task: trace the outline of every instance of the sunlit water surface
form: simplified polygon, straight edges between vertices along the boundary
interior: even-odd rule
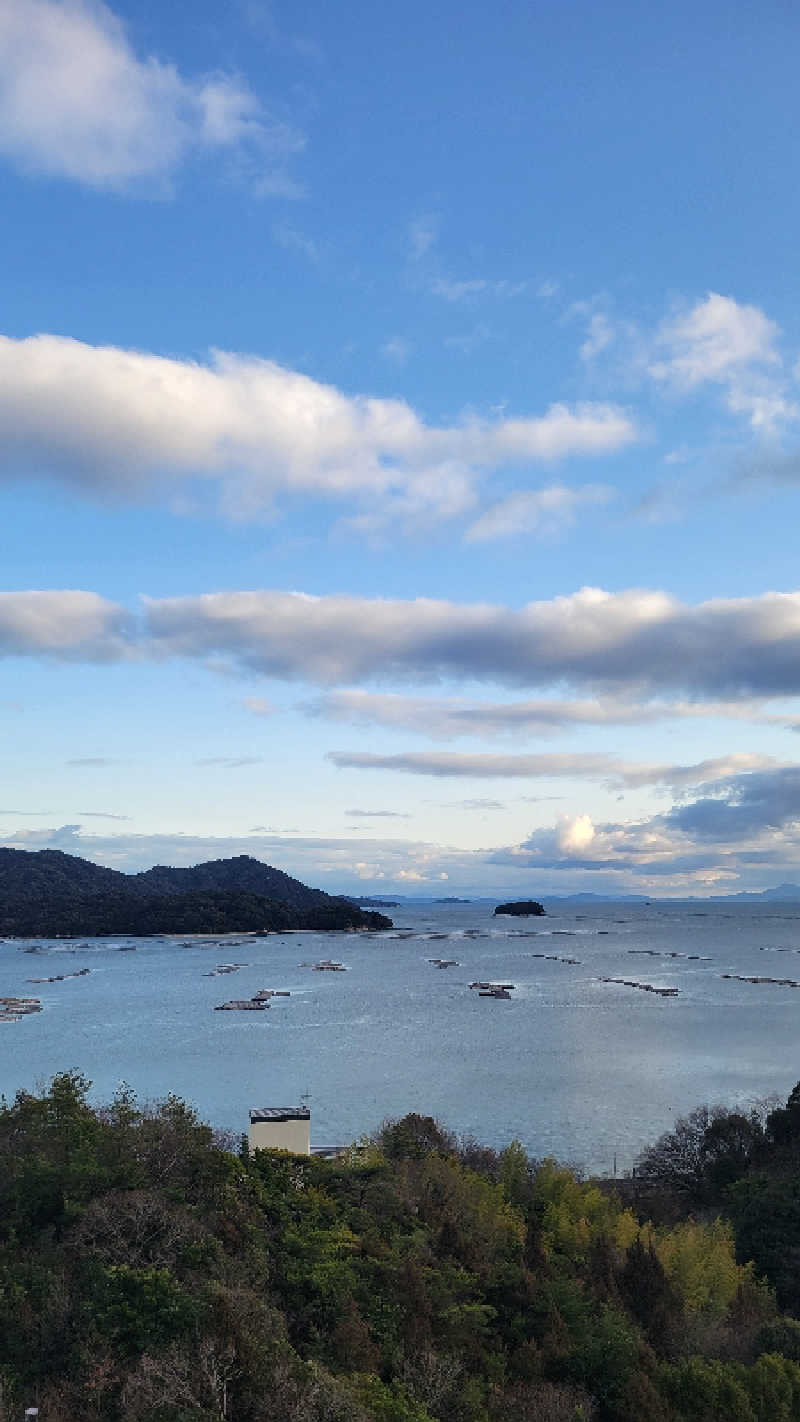
[[[517,1137],[534,1156],[549,1154],[603,1173],[629,1168],[638,1151],[698,1103],[750,1104],[772,1094],[785,1096],[800,1076],[800,988],[725,980],[724,973],[800,980],[800,904],[551,904],[546,919],[492,918],[492,904],[423,904],[389,910],[395,929],[371,935],[291,933],[254,939],[241,935],[212,939],[171,938],[0,942],[0,994],[40,996],[44,1011],[17,1022],[0,1022],[0,1085],[7,1098],[67,1068],[77,1068],[93,1082],[92,1099],[107,1100],[124,1080],[144,1099],[181,1095],[215,1126],[243,1131],[253,1106],[293,1104],[310,1092],[314,1144],[345,1143],[375,1129],[384,1118],[418,1110],[496,1147]],[[248,998],[264,987],[290,990],[263,1013],[215,1012],[214,1006],[231,998]],[[510,1001],[482,998],[467,985],[477,978],[516,984]],[[670,999],[599,979],[616,976],[680,990]],[[318,972],[301,965],[325,958],[342,960],[347,972]],[[29,979],[90,968],[86,976],[35,986]],[[217,964],[235,961],[247,965],[227,976],[205,977]],[[437,970],[430,958],[457,958],[458,966]]]

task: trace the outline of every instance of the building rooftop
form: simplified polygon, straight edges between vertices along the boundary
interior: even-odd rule
[[[251,1124],[261,1121],[269,1121],[310,1120],[310,1109],[303,1107],[271,1107],[254,1109],[250,1111],[250,1120]]]

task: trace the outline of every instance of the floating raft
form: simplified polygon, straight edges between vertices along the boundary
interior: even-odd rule
[[[800,988],[800,982],[787,978],[779,978],[764,976],[751,976],[726,973],[722,973],[721,978],[746,982],[753,984],[768,984],[777,985],[794,988]]]
[[[694,954],[687,954],[677,951],[642,949],[630,949],[626,951],[633,955],[645,955],[653,957],[661,957],[675,959],[683,959],[689,961],[712,961],[711,957]]]
[[[581,965],[581,960],[577,960],[573,958],[565,957],[555,954],[547,954],[540,952],[537,952],[527,955],[533,958],[542,959],[549,961],[555,961],[570,965]]]
[[[34,1014],[42,1011],[41,999],[29,997],[0,996],[0,1020],[13,1021],[19,1020],[20,1017]]]
[[[469,984],[469,989],[477,989],[483,992],[498,990],[509,992],[515,990],[515,985],[511,983],[503,983],[484,980],[486,981],[474,981]]]
[[[232,1000],[216,1006],[214,1011],[263,1011],[269,1008],[270,1004],[269,999],[247,999],[243,1000]]]
[[[660,987],[647,983],[613,977],[603,977],[598,980],[604,983],[610,983],[627,986],[632,988],[651,993],[664,997],[675,997],[680,993],[677,987]]]
[[[26,981],[32,984],[53,983],[63,981],[88,975],[90,972],[90,968],[84,968],[71,973],[61,974],[45,977],[29,978]]]

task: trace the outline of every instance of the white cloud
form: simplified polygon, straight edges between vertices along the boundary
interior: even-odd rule
[[[768,593],[752,598],[711,600],[691,607],[661,591],[634,589],[616,594],[588,587],[576,593],[516,609],[489,604],[458,604],[435,599],[396,600],[274,591],[229,592],[144,600],[141,620],[92,592],[8,592],[0,596],[0,649],[7,654],[55,654],[95,661],[132,656],[197,658],[229,671],[247,671],[288,680],[345,685],[381,678],[422,681],[448,677],[490,681],[511,687],[565,685],[591,687],[605,696],[638,699],[678,696],[742,699],[750,716],[753,699],[800,694],[800,593]],[[385,702],[381,714],[399,714]],[[790,715],[776,718],[789,725]]]
[[[192,151],[228,149],[248,150],[256,176],[282,175],[282,162],[302,146],[302,137],[288,125],[271,121],[252,92],[236,77],[220,73],[187,79],[173,66],[152,56],[142,59],[135,54],[121,20],[100,0],[0,0],[0,151],[28,170],[75,180],[99,188],[124,189],[143,180],[164,183]]]
[[[393,337],[386,341],[380,348],[381,354],[401,367],[406,364],[413,350],[412,343],[401,337]]]
[[[64,660],[89,661],[116,661],[130,654],[133,618],[122,608],[91,592],[77,591],[24,591],[0,593],[0,655],[51,656]]]
[[[512,281],[505,279],[487,279],[483,278],[457,279],[446,276],[440,276],[433,279],[430,284],[430,292],[454,304],[470,300],[479,295],[488,295],[503,299],[513,298],[525,293],[529,285],[526,280]]]
[[[732,371],[755,363],[778,364],[780,359],[775,347],[779,328],[756,306],[738,304],[734,299],[710,291],[704,300],[698,301],[688,313],[667,319],[661,326],[657,339],[667,352],[665,359],[650,368],[657,378],[672,380],[690,388],[706,382],[727,379]]]
[[[585,852],[595,837],[595,830],[590,815],[584,814],[564,821],[559,828],[557,837],[560,850],[564,855],[580,854]]]
[[[754,753],[735,753],[689,765],[627,762],[613,754],[589,752],[573,753],[566,752],[529,754],[463,753],[435,751],[392,754],[332,751],[327,756],[338,768],[368,770],[380,769],[441,778],[579,778],[605,781],[609,786],[630,788],[663,785],[678,793],[702,784],[726,782],[746,772],[770,772],[781,768],[772,757]]]
[[[485,291],[488,284],[486,280],[480,279],[455,280],[448,278],[440,277],[433,280],[430,286],[433,294],[441,296],[448,301],[456,303],[462,301]]]
[[[277,244],[288,250],[297,252],[313,263],[317,263],[321,257],[317,243],[311,238],[286,222],[273,224],[272,232],[273,238]]]
[[[553,485],[542,489],[516,492],[487,509],[469,528],[465,536],[467,542],[479,542],[505,537],[534,533],[552,533],[573,523],[577,508],[583,505],[595,505],[607,502],[613,497],[614,491],[604,486],[591,485],[576,489],[560,485]]]
[[[389,726],[439,739],[452,739],[464,736],[501,737],[510,736],[552,736],[574,727],[652,724],[672,719],[726,718],[788,725],[788,716],[765,713],[758,702],[749,703],[708,701],[644,703],[614,698],[587,700],[543,699],[506,702],[472,701],[458,698],[414,697],[396,693],[373,692],[360,688],[350,688],[329,692],[301,707],[308,714],[356,724]]]
[[[419,216],[409,224],[408,235],[411,259],[418,262],[427,254],[437,241],[439,224],[437,219],[434,215],[429,214]]]
[[[615,331],[607,315],[601,311],[596,311],[590,317],[587,335],[580,348],[580,356],[583,361],[588,362],[592,360],[610,345],[615,340]]]
[[[723,386],[728,407],[733,413],[745,415],[754,429],[768,431],[780,423],[798,417],[800,410],[786,394],[781,372],[782,360],[778,349],[779,327],[756,306],[741,304],[729,297],[711,292],[689,311],[664,321],[656,335],[656,345],[664,354],[650,363],[650,374],[657,380],[670,383],[677,390],[693,390],[709,382]]]
[[[597,753],[555,753],[514,755],[442,752],[421,752],[383,755],[365,752],[348,752],[330,751],[327,756],[338,768],[367,770],[380,769],[434,777],[507,778],[542,778],[574,776],[596,779],[606,777],[616,770],[618,765],[616,756]]]
[[[358,818],[389,818],[396,819],[398,818],[407,819],[411,817],[409,813],[382,809],[363,809],[354,808],[348,809],[344,812],[347,817]]]
[[[22,340],[0,337],[0,471],[10,476],[46,474],[99,496],[136,496],[159,489],[168,495],[194,476],[219,482],[225,508],[237,516],[262,514],[277,493],[357,499],[377,516],[397,514],[451,517],[472,506],[479,477],[497,466],[582,455],[610,454],[638,437],[629,415],[610,405],[551,406],[543,415],[524,418],[467,418],[454,425],[428,426],[405,401],[349,395],[265,359],[215,352],[208,366],[43,334]]]
[[[710,601],[691,607],[663,592],[634,589],[614,594],[587,587],[574,594],[514,609],[488,604],[458,604],[429,599],[401,601],[277,592],[239,592],[146,601],[147,636],[158,653],[192,657],[227,656],[234,664],[275,677],[342,684],[389,676],[418,680],[452,676],[494,681],[510,686],[544,686],[558,681],[639,696],[674,695],[743,697],[792,695],[800,691],[800,593],[768,593],[759,597]]]

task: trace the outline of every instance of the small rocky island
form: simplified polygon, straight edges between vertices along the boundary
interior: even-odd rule
[[[186,868],[158,866],[138,874],[125,874],[52,849],[35,852],[0,848],[0,935],[38,938],[117,935],[134,936],[252,932],[281,932],[300,929],[344,931],[365,931],[392,927],[392,920],[378,912],[365,910],[351,901],[310,887],[249,855],[212,861]]]
[[[545,916],[545,910],[540,902],[533,900],[522,900],[504,903],[497,906],[494,911],[494,916],[515,916],[519,917],[536,916]]]

